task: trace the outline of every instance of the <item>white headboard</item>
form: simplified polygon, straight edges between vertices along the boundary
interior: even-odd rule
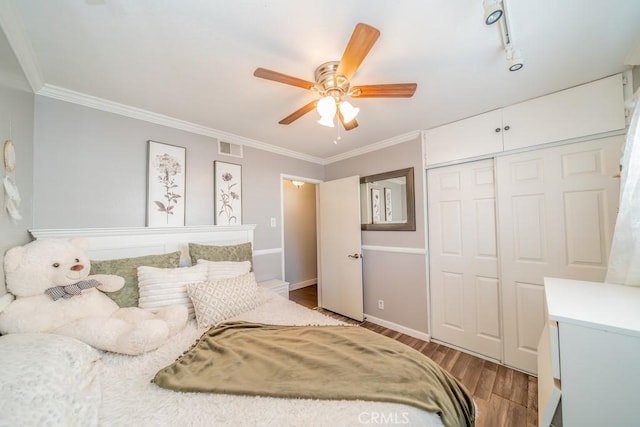
[[[253,245],[253,232],[255,228],[255,224],[234,226],[196,226],[153,228],[145,227],[123,228],[48,229],[33,229],[29,231],[35,239],[50,238],[71,238],[78,237],[86,239],[89,243],[89,257],[93,260],[106,260],[172,252],[179,250],[182,252],[181,265],[190,265],[188,254],[188,243],[210,244],[222,246],[249,242]]]

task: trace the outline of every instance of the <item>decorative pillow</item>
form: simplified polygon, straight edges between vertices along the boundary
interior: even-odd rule
[[[206,328],[253,309],[259,305],[258,288],[253,272],[244,275],[212,282],[187,284],[187,292],[194,305],[196,318],[199,328]]]
[[[90,274],[112,274],[120,276],[125,279],[125,284],[123,288],[115,292],[105,293],[121,307],[137,307],[139,295],[138,290],[138,284],[137,267],[142,266],[150,266],[163,268],[178,267],[180,260],[180,252],[176,251],[171,253],[119,259],[98,261],[91,261],[91,269]]]
[[[90,346],[73,338],[54,334],[28,333],[24,334],[12,334],[0,337],[0,394],[1,407],[0,416],[0,425],[30,426],[51,425],[61,426],[68,425],[97,426],[101,399],[100,372],[100,353]]]
[[[210,261],[198,259],[198,265],[205,264],[208,269],[208,275],[207,280],[211,282],[223,279],[230,278],[246,274],[251,271],[251,262],[247,261],[238,262],[230,261]]]
[[[244,261],[248,261],[252,262],[252,246],[250,242],[240,244],[227,246],[218,246],[204,245],[193,243],[189,243],[189,253],[193,266],[200,259],[211,261],[233,261],[237,262]]]
[[[200,264],[191,267],[173,268],[159,268],[147,266],[142,266],[138,267],[139,307],[145,309],[155,312],[161,308],[169,305],[178,304],[184,305],[188,310],[190,319],[194,317],[194,312],[193,305],[186,291],[186,283],[207,282],[208,265]]]

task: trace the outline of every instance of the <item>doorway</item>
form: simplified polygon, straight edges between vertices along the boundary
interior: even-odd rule
[[[317,185],[320,181],[306,178],[282,175],[282,241],[283,253],[282,260],[283,264],[282,268],[284,280],[288,282],[290,291],[317,285],[318,274],[317,269],[318,262],[317,253],[316,208],[316,199]]]

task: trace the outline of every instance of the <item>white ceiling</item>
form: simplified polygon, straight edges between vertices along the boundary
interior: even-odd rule
[[[640,0],[513,0],[508,3],[513,44],[522,51],[526,66],[519,72],[508,72],[498,28],[483,24],[482,0],[326,0],[320,1],[272,0],[3,0],[0,22],[34,90],[44,94],[68,91],[67,97],[117,103],[187,122],[214,133],[219,132],[227,140],[252,141],[288,149],[321,163],[370,145],[624,71],[637,60],[640,37]],[[314,69],[324,61],[339,60],[357,22],[363,22],[378,28],[382,34],[351,81],[353,85],[411,82],[419,84],[415,96],[409,99],[351,99],[361,109],[358,129],[347,132],[340,128],[341,141],[333,144],[337,131],[317,124],[317,113],[310,112],[289,126],[279,125],[278,121],[315,98],[313,92],[253,77],[254,68],[262,67],[312,81]]]

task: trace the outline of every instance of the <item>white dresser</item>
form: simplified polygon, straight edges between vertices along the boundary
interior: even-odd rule
[[[278,279],[270,279],[272,280],[263,281],[258,283],[259,286],[269,289],[281,295],[287,299],[289,299],[289,283],[285,281]]]
[[[539,424],[569,427],[610,426],[622,427],[640,425],[639,399],[640,375],[640,287],[634,287],[545,277],[545,294],[548,313],[548,323],[545,327],[538,347],[538,382]],[[562,410],[552,421],[558,399]]]

